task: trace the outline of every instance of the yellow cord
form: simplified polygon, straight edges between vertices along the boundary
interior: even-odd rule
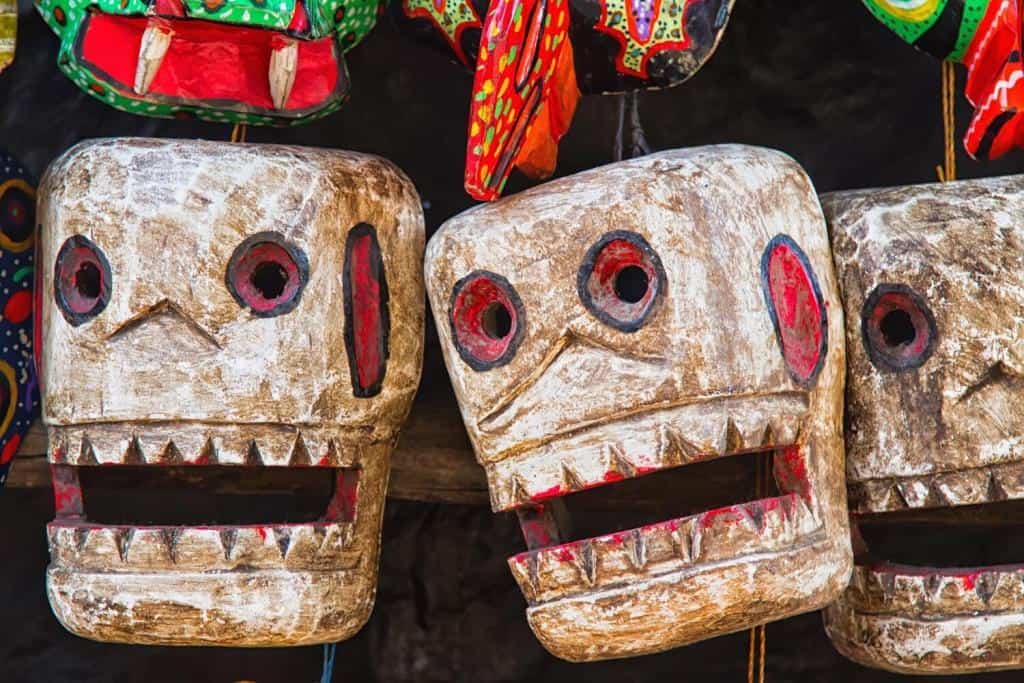
[[[230,139],[231,143],[244,143],[246,140],[247,126],[243,123],[236,123],[233,128]]]
[[[943,165],[935,167],[940,182],[956,180],[956,152],[955,91],[956,83],[955,66],[953,62],[943,61],[941,65],[941,98],[944,135],[944,150],[945,156]]]
[[[748,674],[747,679],[748,683],[755,683],[755,669],[757,672],[756,683],[764,683],[765,679],[766,647],[766,625],[761,625],[750,629],[748,656]],[[769,472],[769,460],[767,454],[759,454],[756,460],[755,489],[755,496],[761,498],[765,496],[767,492]],[[759,648],[755,646],[759,641]]]

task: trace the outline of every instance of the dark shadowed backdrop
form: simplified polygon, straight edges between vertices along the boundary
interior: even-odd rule
[[[679,88],[641,95],[640,104],[649,142],[657,149],[736,141],[785,150],[805,166],[820,191],[931,181],[942,158],[938,63],[910,49],[871,18],[858,0],[740,0],[719,51],[693,80]],[[738,634],[647,658],[572,666],[546,654],[532,636],[523,618],[525,605],[504,563],[506,557],[524,548],[514,519],[479,507],[389,501],[385,524],[379,595],[372,619],[358,637],[339,646],[334,681],[435,680],[746,681],[747,634]],[[206,681],[313,682],[320,676],[320,648],[263,650],[131,647],[90,643],[65,633],[49,612],[42,583],[47,559],[44,525],[52,515],[52,496],[46,489],[11,489],[0,493],[0,681],[5,683],[71,681]],[[348,56],[354,86],[350,103],[338,114],[297,129],[250,129],[248,140],[344,148],[387,156],[411,176],[424,201],[428,232],[472,203],[461,188],[470,77],[438,56],[403,41],[386,22]],[[56,69],[57,40],[24,1],[16,63],[0,77],[0,140],[38,176],[60,152],[84,138],[126,135],[227,139],[231,129],[222,125],[145,119],[114,111],[81,93]],[[768,626],[768,680],[774,683],[836,681],[879,683],[901,678],[848,663],[831,648],[816,613]],[[566,174],[609,162],[618,111],[614,97],[582,99],[573,127],[562,143],[558,174]],[[1024,153],[984,167],[960,155],[960,177],[1014,173],[1024,168]],[[427,382],[444,382],[433,329],[428,329]],[[972,683],[1019,682],[1023,673],[973,676]],[[962,132],[970,112],[958,94],[958,124]],[[509,193],[528,185],[520,178],[512,179]]]

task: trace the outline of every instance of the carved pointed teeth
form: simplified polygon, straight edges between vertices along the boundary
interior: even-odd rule
[[[593,586],[596,582],[597,578],[597,571],[595,555],[593,545],[591,541],[582,541],[574,553],[573,560],[579,571],[580,575],[589,586]]]
[[[659,450],[661,458],[666,465],[683,464],[697,460],[701,455],[701,449],[685,438],[679,430],[670,425],[661,425],[659,429]]]
[[[166,23],[151,19],[147,25],[142,37],[139,50],[133,88],[136,94],[145,95],[149,90],[161,66],[170,46],[173,33]]]
[[[647,564],[647,553],[646,542],[642,533],[638,530],[633,530],[624,542],[627,548],[629,561],[633,568],[639,571],[644,569]]]
[[[303,439],[301,435],[297,435],[295,441],[289,460],[289,466],[293,467],[298,466],[310,466],[312,463],[312,459]]]
[[[208,437],[205,441],[196,462],[199,464],[212,465],[219,465],[219,459],[217,449],[213,441],[212,437]]]
[[[586,485],[583,479],[572,469],[567,465],[563,463],[562,468],[562,474],[563,484],[566,489],[573,491],[577,491],[586,488]]]
[[[723,452],[728,453],[738,452],[744,448],[744,438],[742,434],[733,419],[730,416],[726,421],[724,437]]]
[[[81,447],[78,465],[82,466],[99,465],[94,448],[90,440],[84,437],[81,442]]]
[[[637,469],[633,463],[627,458],[621,446],[617,444],[608,443],[604,446],[606,462],[606,471],[615,473],[625,478],[631,478],[635,477],[637,473]]]
[[[281,42],[274,47],[270,56],[268,77],[272,101],[276,109],[285,109],[294,84],[297,70],[298,52],[298,43],[294,40],[281,37]]]
[[[237,538],[238,532],[235,528],[231,528],[220,530],[219,534],[224,553],[224,557],[226,561],[231,561],[233,552]]]
[[[115,538],[120,558],[122,562],[126,562],[128,558],[128,554],[135,532],[134,528],[127,528],[125,529],[121,529],[115,532]]]
[[[291,531],[285,527],[278,527],[273,529],[274,538],[280,552],[282,559],[286,558],[291,542]]]
[[[261,466],[265,464],[260,450],[255,441],[250,441],[245,460],[245,464],[249,466]]]
[[[182,534],[183,530],[182,528],[163,529],[161,533],[162,534],[163,540],[168,552],[168,556],[173,564],[177,561],[177,548],[178,542]]]

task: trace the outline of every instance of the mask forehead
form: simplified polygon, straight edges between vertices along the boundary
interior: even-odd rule
[[[467,429],[487,474],[493,508],[517,510],[530,549],[508,561],[529,603],[528,620],[543,644],[556,655],[575,661],[644,654],[723,634],[822,604],[840,591],[850,564],[841,456],[842,318],[823,218],[809,179],[791,159],[766,149],[727,146],[665,152],[575,175],[468,212],[446,223],[428,245],[425,268],[428,290],[446,360]],[[574,542],[553,533],[562,496],[701,460],[762,450],[776,451],[775,476],[785,495]],[[741,578],[761,561],[788,565],[787,579],[769,586]],[[779,515],[779,524],[755,522],[749,545],[719,528],[722,519],[762,519]],[[713,605],[703,603],[710,594],[730,597]]]
[[[361,423],[383,405],[405,400],[410,392],[401,364],[394,364],[398,378],[373,399],[353,399],[345,337],[343,270],[347,233],[361,223],[375,226],[386,271],[407,272],[416,244],[408,237],[417,225],[408,185],[394,179],[378,159],[338,154],[330,164],[313,163],[303,150],[282,148],[268,154],[265,147],[129,142],[88,146],[50,171],[42,216],[48,227],[43,249],[45,297],[52,302],[55,264],[61,248],[71,235],[84,235],[105,253],[111,272],[110,300],[103,312],[84,325],[69,326],[53,305],[43,308],[48,361],[44,366],[48,420],[57,423],[97,418],[130,418],[138,408],[135,397],[145,387],[153,418]],[[230,256],[246,238],[265,233],[275,233],[305,256],[308,281],[294,310],[284,315],[256,319],[237,303],[225,283]],[[397,327],[389,340],[394,353],[410,352],[419,343],[411,333]],[[410,298],[395,297],[392,314],[420,319]],[[151,326],[135,326],[135,322],[166,302],[174,307]],[[180,343],[180,353],[171,352],[158,340],[165,334]],[[92,392],[76,392],[77,383],[88,376]],[[308,324],[315,319],[331,320],[331,324]]]
[[[483,460],[496,459],[522,439],[526,421],[543,419],[543,426],[531,421],[529,429],[555,434],[584,420],[617,413],[625,406],[651,406],[681,398],[803,389],[792,381],[776,345],[772,319],[767,313],[761,275],[762,258],[771,239],[783,233],[813,256],[816,273],[829,263],[817,257],[828,252],[819,224],[806,218],[820,213],[800,168],[776,154],[737,148],[711,148],[705,151],[664,153],[553,182],[500,205],[480,207],[448,222],[428,249],[428,282],[437,296],[472,271],[492,272],[506,279],[522,301],[525,333],[510,361],[481,373],[454,358],[450,368],[469,431]],[[662,271],[659,293],[642,326],[626,331],[595,314],[580,291],[580,270],[594,260],[593,247],[606,237],[623,231],[640,237],[657,257]],[[571,359],[602,374],[610,392],[581,404],[565,392],[551,392],[547,412],[530,402],[531,417],[515,406],[539,391],[533,385],[538,365],[572,365]],[[585,387],[576,364],[561,375],[566,385]],[[439,331],[445,341],[457,345],[448,323]],[[618,351],[632,359],[615,363],[604,350]],[[450,319],[450,309],[436,312]],[[609,381],[608,373],[617,373],[617,381]],[[509,408],[496,416],[495,407]]]

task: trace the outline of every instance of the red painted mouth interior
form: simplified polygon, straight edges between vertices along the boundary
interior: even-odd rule
[[[795,497],[801,497],[810,505],[810,489],[803,452],[798,445],[774,450],[751,451],[629,478],[609,477],[604,485],[563,496],[536,497],[537,504],[517,508],[521,529],[530,551],[565,545],[600,536],[612,535],[700,514],[706,523],[727,521],[734,518],[738,522],[781,505],[789,505]]]
[[[265,29],[245,27],[201,20],[159,18],[160,22],[173,30],[169,49],[146,95],[179,103],[234,103],[244,105],[244,109],[275,111],[268,75],[272,50],[282,45],[283,34]],[[103,75],[131,97],[138,97],[132,92],[143,34],[150,22],[150,18],[115,15],[93,12],[86,19],[79,56],[91,69]],[[329,36],[315,40],[297,40],[297,68],[294,84],[284,107],[284,111],[302,111],[326,105],[334,96],[341,75],[334,39]]]
[[[932,508],[857,516],[853,521],[859,534],[854,536],[858,563],[886,573],[915,574],[938,574],[969,577],[981,571],[1024,569],[1024,516],[1024,499],[956,507]]]
[[[88,466],[53,465],[53,477],[57,522],[86,523],[98,526],[232,526],[299,524],[322,522],[353,521],[356,511],[359,470],[318,467],[159,466],[133,465]]]

